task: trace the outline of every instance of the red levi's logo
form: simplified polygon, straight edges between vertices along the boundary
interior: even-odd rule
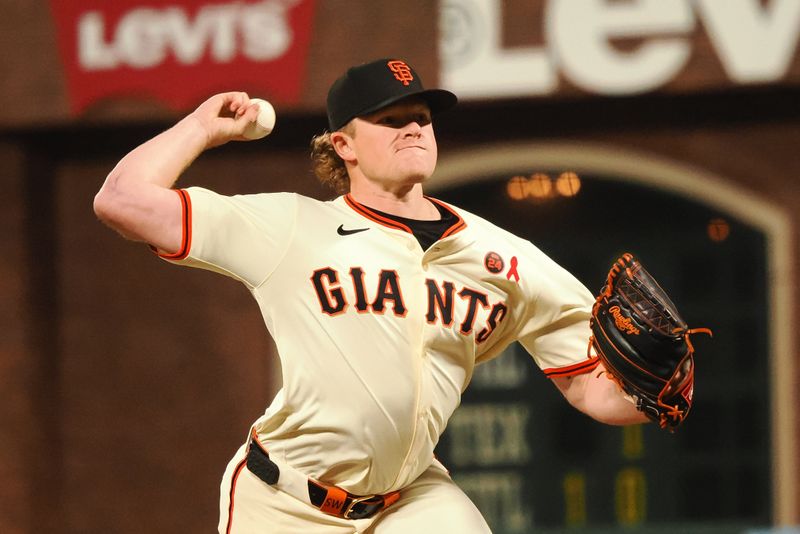
[[[299,101],[310,39],[315,0],[208,1],[204,0],[117,0],[51,0],[50,4],[57,28],[58,43],[66,74],[71,112],[77,114],[104,98],[158,99],[172,109],[182,110],[195,105],[214,93],[238,88],[268,98],[273,102],[294,103]]]

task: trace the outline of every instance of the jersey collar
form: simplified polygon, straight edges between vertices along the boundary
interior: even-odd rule
[[[383,226],[413,234],[412,230],[406,225],[400,222],[384,217],[368,207],[359,203],[348,193],[343,197],[346,204],[360,215],[370,220]],[[442,235],[442,239],[455,234],[466,228],[466,224],[462,217],[453,209],[445,203],[431,197],[425,196],[426,199],[441,207],[455,216],[455,221]]]

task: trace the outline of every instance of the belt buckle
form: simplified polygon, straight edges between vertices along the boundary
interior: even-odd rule
[[[368,501],[377,497],[374,493],[373,495],[364,496],[360,497],[353,497],[351,502],[346,509],[343,514],[343,518],[348,519],[361,519],[369,516],[358,517],[356,518],[350,517],[350,515],[353,511],[354,506],[363,502]]]

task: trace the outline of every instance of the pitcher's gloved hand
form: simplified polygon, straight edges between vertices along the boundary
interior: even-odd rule
[[[590,343],[603,363],[611,379],[618,383],[622,390],[634,399],[638,409],[663,428],[673,431],[686,419],[691,408],[694,385],[694,349],[689,338],[690,334],[703,332],[712,335],[708,328],[689,329],[668,296],[655,280],[631,254],[626,253],[615,262],[608,274],[606,282],[594,305],[590,322],[592,333]]]

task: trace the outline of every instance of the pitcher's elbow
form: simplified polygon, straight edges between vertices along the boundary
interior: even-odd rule
[[[94,196],[93,203],[93,210],[98,219],[104,222],[111,220],[113,211],[111,199],[110,200],[108,191],[102,189]]]
[[[118,187],[115,175],[110,175],[96,194],[93,200],[93,210],[98,219],[108,225],[115,226],[114,221],[118,218],[123,206],[125,198],[124,191]]]

